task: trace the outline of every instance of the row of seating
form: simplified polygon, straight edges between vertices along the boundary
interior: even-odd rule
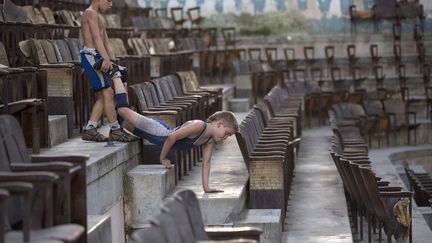
[[[286,91],[276,85],[265,98],[265,102],[257,104],[242,122],[236,135],[237,140],[244,160],[248,169],[250,178],[249,195],[250,208],[272,208],[281,209],[282,215],[285,215],[288,200],[294,172],[295,158],[296,149],[298,148],[301,135],[301,101],[295,97],[288,97]]]
[[[378,32],[378,23],[383,20],[394,19],[398,24],[404,19],[414,19],[418,18],[418,20],[423,28],[424,21],[426,17],[424,12],[423,5],[418,2],[420,1],[412,1],[404,0],[400,1],[394,0],[374,0],[373,5],[368,8],[364,10],[358,10],[356,5],[350,5],[349,10],[351,22],[351,33],[356,34],[357,30],[357,23],[361,21],[370,20],[372,19],[374,23],[374,32]]]
[[[418,206],[432,206],[432,177],[427,173],[420,172],[416,172],[410,168],[409,164],[405,161],[402,162],[404,169],[405,173],[408,179],[410,189],[413,193],[415,201]]]
[[[358,128],[354,125],[349,125],[350,121],[345,122],[343,120],[333,124],[333,131],[332,144],[330,152],[343,183],[347,200],[354,235],[360,237],[355,240],[363,240],[363,219],[367,219],[368,238],[368,242],[372,242],[372,238],[375,232],[375,228],[379,228],[378,237],[378,241],[382,241],[382,230],[383,228],[387,236],[387,242],[393,242],[392,237],[398,242],[401,240],[413,242],[412,235],[412,203],[411,192],[405,192],[399,187],[389,186],[389,182],[384,181],[374,173],[372,163],[368,156],[368,148]]]
[[[54,156],[30,155],[25,145],[23,133],[17,120],[9,115],[0,115],[0,126],[0,159],[1,163],[0,182],[0,220],[1,224],[0,239],[5,242],[86,242],[87,224],[86,179],[86,162],[89,157],[85,155],[70,155]]]
[[[417,121],[415,112],[408,112],[403,101],[399,99],[386,99],[382,101],[376,100],[370,100],[365,102],[361,105],[352,103],[341,103],[332,105],[328,112],[329,114],[329,121],[332,127],[346,125],[351,126],[355,126],[360,130],[361,135],[368,138],[369,146],[372,146],[372,138],[378,138],[380,144],[381,138],[385,137],[388,147],[390,138],[389,137],[390,133],[393,133],[393,140],[396,144],[397,134],[404,130],[407,134],[407,144],[410,144],[411,140],[411,132],[414,132],[414,144],[416,144],[416,130],[420,125]]]

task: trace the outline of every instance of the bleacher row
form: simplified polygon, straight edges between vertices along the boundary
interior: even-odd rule
[[[376,236],[376,229],[378,229],[378,241],[383,240],[382,235],[382,228],[387,236],[387,242],[393,242],[392,237],[397,241],[403,240],[413,242],[412,233],[413,229],[412,222],[412,192],[402,191],[401,187],[390,186],[388,182],[382,180],[379,176],[374,173],[373,166],[368,155],[368,147],[358,127],[354,124],[333,112],[333,110],[340,110],[339,104],[333,106],[332,112],[336,119],[331,121],[331,126],[333,130],[332,143],[330,152],[340,176],[344,186],[347,203],[350,214],[350,220],[356,240],[364,241],[364,227],[368,230],[367,242],[371,242]],[[363,220],[366,220],[367,226],[364,226]]]

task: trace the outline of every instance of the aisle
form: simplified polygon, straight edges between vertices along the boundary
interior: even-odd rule
[[[311,242],[352,242],[352,237],[342,182],[339,177],[338,173],[329,153],[331,131],[329,127],[320,127],[322,128],[307,129],[303,130],[300,148],[296,164],[294,182],[287,210],[287,215],[285,221],[283,237],[283,242],[288,242],[295,243],[300,242],[304,243]]]

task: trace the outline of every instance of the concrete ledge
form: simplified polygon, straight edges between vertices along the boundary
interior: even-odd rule
[[[248,98],[233,98],[229,100],[229,103],[230,111],[235,112],[245,112],[249,111],[251,107],[250,104],[250,99]]]
[[[159,208],[164,198],[175,189],[175,172],[174,168],[170,169],[166,169],[163,165],[138,165],[124,176],[124,201],[125,223],[126,230],[140,227],[140,225],[145,224],[147,218],[155,213]]]
[[[282,238],[282,222],[283,222],[281,213],[281,209],[251,209],[247,210],[244,210],[240,215],[237,222],[235,222],[235,226],[250,226],[262,228],[263,232],[260,237],[260,242],[281,242]]]
[[[229,108],[229,100],[233,98],[234,96],[235,89],[233,84],[228,84],[224,83],[226,84],[214,84],[202,86],[202,87],[215,88],[223,88],[222,94],[223,98],[223,110],[228,110]]]
[[[88,215],[87,220],[87,242],[96,242],[111,243],[112,241],[112,235],[111,220],[109,216],[97,215]]]
[[[68,133],[67,120],[66,115],[52,115],[48,116],[48,146],[51,147],[62,143],[67,141],[68,137]]]
[[[129,143],[115,143],[115,147],[106,147],[106,143],[100,143],[84,141],[79,137],[71,139],[66,142],[56,146],[50,149],[41,151],[41,154],[87,154],[91,156],[87,163],[87,208],[88,214],[101,215],[106,213],[123,195],[123,175],[138,164],[141,158],[141,141]]]

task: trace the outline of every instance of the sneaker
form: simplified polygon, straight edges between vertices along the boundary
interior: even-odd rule
[[[108,140],[109,139],[102,134],[97,131],[97,128],[92,128],[90,129],[84,129],[83,133],[82,134],[82,139],[87,141],[100,142],[107,142]]]
[[[124,128],[120,128],[118,129],[111,129],[109,134],[109,138],[113,141],[124,142],[130,142],[138,140],[138,137],[135,136],[130,134],[123,129]]]

